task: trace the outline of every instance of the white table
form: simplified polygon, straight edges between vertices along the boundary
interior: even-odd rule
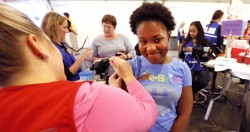
[[[246,80],[245,83],[244,90],[243,94],[246,94],[250,87],[250,65],[248,65],[241,63],[237,63],[236,59],[230,58],[218,57],[215,60],[211,60],[209,61],[205,64],[207,67],[214,68],[215,72],[229,70],[231,71],[232,75]],[[228,81],[224,88],[223,86],[223,91],[221,95],[220,95],[215,98],[211,99],[205,116],[205,120],[207,120],[210,114],[213,104],[214,101],[222,96],[223,92],[227,91],[229,88],[232,80],[232,76],[231,76]]]

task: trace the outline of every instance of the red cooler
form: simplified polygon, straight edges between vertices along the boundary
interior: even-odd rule
[[[239,53],[244,52],[245,54],[246,50],[247,49],[237,48],[232,47],[231,54],[231,58],[235,58],[236,59],[238,57]]]

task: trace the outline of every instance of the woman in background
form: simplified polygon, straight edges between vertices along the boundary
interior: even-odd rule
[[[112,15],[108,14],[103,16],[102,21],[101,20],[103,30],[103,34],[96,37],[93,41],[91,45],[91,49],[95,52],[94,53],[93,61],[99,60],[106,59],[113,56],[116,56],[122,59],[127,60],[131,59],[132,57],[136,55],[136,53],[131,43],[128,38],[124,35],[119,33],[115,33],[115,31],[117,23],[116,18]],[[105,74],[106,78],[102,77],[107,81],[109,76],[115,71],[113,70],[111,66],[106,72]]]
[[[247,26],[245,30],[244,29],[244,33],[242,39],[244,40],[248,40],[250,42],[250,20],[247,21]],[[249,44],[250,44],[250,43],[249,43]]]
[[[82,54],[79,55],[78,59],[75,59],[74,55],[68,52],[67,49],[64,44],[65,43],[64,38],[65,40],[65,34],[70,31],[68,31],[67,19],[63,16],[55,12],[48,12],[44,17],[42,21],[42,25],[41,27],[45,34],[50,38],[52,42],[58,49],[61,53],[63,57],[64,69],[65,74],[67,78],[67,80],[74,81],[76,81],[80,79],[79,73],[82,71],[80,67],[81,67],[82,63],[88,58],[91,58],[93,54],[93,51],[89,49],[85,50]]]
[[[64,12],[63,14],[64,16],[67,20],[67,27],[69,32],[65,35],[69,37],[69,42],[74,50],[78,50],[79,49],[78,46],[77,35],[78,35],[76,27],[72,22],[72,19],[71,21],[70,16],[68,12]],[[79,52],[75,51],[74,53],[75,55],[79,55]]]
[[[223,52],[225,49],[225,45],[223,45],[223,36],[221,34],[221,27],[220,23],[224,14],[224,12],[220,10],[216,10],[213,15],[211,20],[209,24],[207,24],[204,30],[205,36],[210,42],[218,48],[218,50],[222,50]],[[218,52],[220,51],[216,51]]]
[[[180,27],[178,29],[178,35],[177,33],[179,44],[181,44],[185,37],[184,27],[185,23],[185,22],[182,21],[180,24]]]
[[[118,52],[119,55],[116,55],[120,58],[121,58],[125,60],[128,60],[135,56],[135,51],[133,48],[131,43],[128,38],[124,35],[117,33],[115,33],[115,31],[117,23],[116,19],[113,15],[107,14],[108,15],[104,15],[102,19],[103,34],[96,37],[93,41],[91,45],[91,49],[94,50],[94,60],[97,60],[114,56],[117,52]],[[123,52],[120,52],[118,51],[122,51]]]
[[[139,48],[142,55],[134,57],[133,59],[129,61],[132,67],[134,74],[141,83],[153,97],[157,105],[159,115],[153,127],[150,131],[155,132],[164,132],[168,131],[175,132],[185,132],[189,122],[192,111],[192,86],[191,74],[189,69],[186,63],[174,58],[167,56],[168,50],[169,41],[171,37],[171,31],[173,31],[175,26],[174,18],[168,8],[161,4],[156,2],[152,3],[145,2],[138,8],[134,11],[130,17],[130,26],[133,33],[137,35],[138,40],[139,44]]]
[[[209,77],[209,72],[208,68],[204,66],[204,63],[208,60],[205,60],[199,55],[195,53],[192,53],[194,48],[201,49],[202,49],[203,52],[204,47],[209,47],[210,46],[208,41],[205,37],[203,28],[200,22],[201,21],[195,21],[190,24],[189,31],[187,36],[184,40],[183,44],[182,48],[183,47],[185,57],[184,60],[188,65],[191,71],[192,75],[192,83],[193,95],[195,96],[199,90],[203,88],[208,85]]]
[[[0,130],[4,132],[52,132],[76,132],[144,132],[151,128],[155,121],[157,116],[156,104],[150,95],[136,79],[133,75],[132,69],[128,62],[115,56],[109,59],[116,73],[110,77],[110,86],[94,82],[73,82],[67,81],[63,71],[64,69],[62,60],[62,56],[58,49],[54,46],[42,30],[35,25],[28,16],[12,7],[0,3],[0,58],[0,119]],[[127,84],[128,93],[116,87],[121,87],[121,79]]]

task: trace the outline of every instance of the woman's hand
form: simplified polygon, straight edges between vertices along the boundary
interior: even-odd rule
[[[112,57],[108,60],[110,60],[110,63],[114,69],[117,75],[122,78],[125,82],[126,83],[130,82],[131,81],[136,79],[133,74],[132,69],[129,63],[126,61],[120,58],[116,57]]]
[[[193,47],[187,47],[186,46],[185,51],[190,52],[191,52],[193,51]]]
[[[183,47],[183,45],[182,44],[178,44],[178,50],[181,51]]]
[[[86,49],[80,56],[83,60],[87,60],[85,59],[91,60],[93,56],[93,50],[89,49]]]
[[[113,73],[109,78],[109,85],[121,88],[122,84],[122,78],[121,78],[115,73]]]
[[[115,56],[125,60],[129,59],[128,58],[128,57],[125,53],[118,51]]]

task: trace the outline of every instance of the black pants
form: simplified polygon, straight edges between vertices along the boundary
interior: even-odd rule
[[[208,85],[209,77],[209,70],[207,69],[205,69],[201,71],[195,71],[191,70],[192,76],[192,87],[193,93],[196,93],[200,90]]]

